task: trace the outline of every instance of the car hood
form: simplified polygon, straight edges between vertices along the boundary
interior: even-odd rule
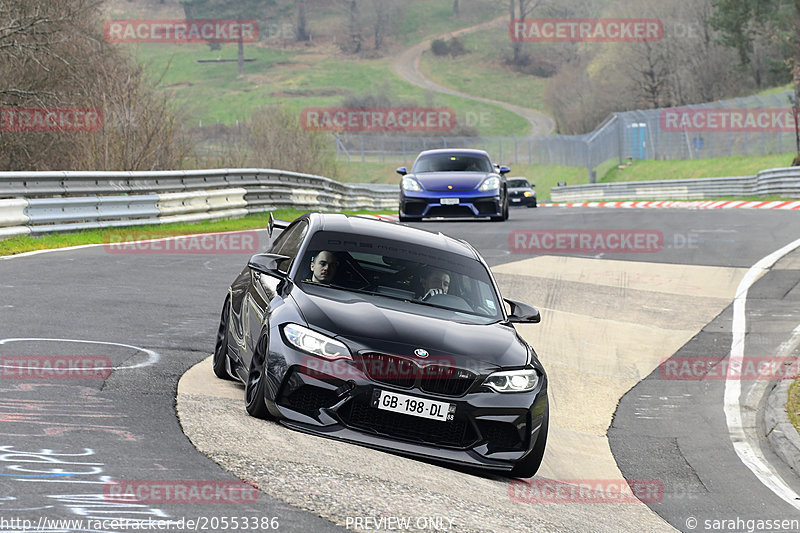
[[[416,358],[414,351],[421,348],[430,354],[426,360],[432,361],[441,358],[460,367],[468,368],[479,373],[488,373],[502,367],[520,367],[525,365],[529,359],[527,347],[510,325],[498,323],[486,325],[465,324],[422,315],[417,315],[376,305],[369,301],[375,297],[324,288],[319,290],[335,291],[340,301],[309,294],[299,290],[292,291],[292,295],[311,328],[328,333],[345,342],[356,352],[372,351]]]
[[[476,189],[489,176],[494,174],[482,172],[427,172],[411,175],[421,184],[424,189],[431,191],[470,191]]]

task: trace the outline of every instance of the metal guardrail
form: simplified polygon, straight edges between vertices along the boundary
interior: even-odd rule
[[[136,172],[93,172],[75,171],[53,172],[0,172],[0,238],[22,234],[35,234],[96,228],[197,221],[236,217],[282,208],[315,209],[363,209],[390,210],[398,208],[399,190],[396,186],[347,185],[324,177],[269,169],[223,169],[219,170]]]
[[[800,167],[772,169],[761,171],[756,176],[647,181],[635,182],[619,182],[557,187],[551,188],[550,199],[554,202],[589,202],[611,200],[687,200],[712,198],[777,195],[790,198],[800,198]]]

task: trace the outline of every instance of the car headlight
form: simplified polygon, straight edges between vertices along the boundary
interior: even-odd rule
[[[527,191],[524,194],[525,197],[528,198],[533,196],[534,194],[533,192]]]
[[[408,177],[403,177],[401,186],[403,190],[408,191],[416,192],[422,190],[421,186],[415,179]]]
[[[347,347],[340,342],[305,327],[294,324],[288,324],[283,327],[283,331],[287,341],[297,348],[308,353],[329,359],[350,358],[350,353]]]
[[[496,177],[490,177],[483,182],[479,188],[480,191],[489,191],[499,189],[500,185],[500,180]]]
[[[496,391],[502,393],[529,392],[537,387],[539,380],[539,373],[534,369],[519,370],[496,372],[491,374],[485,379],[483,384]]]

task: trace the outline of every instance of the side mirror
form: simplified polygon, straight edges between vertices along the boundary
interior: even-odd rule
[[[281,261],[291,258],[282,255],[269,253],[263,253],[252,256],[248,263],[248,268],[257,272],[267,274],[282,279],[288,279],[287,274],[278,269],[278,266]]]
[[[275,228],[281,229],[285,229],[289,226],[290,222],[281,220],[277,220],[273,218],[272,212],[269,213],[268,228],[268,234],[271,239],[273,232]]]
[[[511,323],[539,323],[541,319],[539,311],[535,307],[516,301],[508,299],[504,299],[509,305],[511,309],[511,312],[508,318]]]
[[[510,167],[506,166],[500,166],[498,172],[502,175],[509,173],[511,171]]]
[[[404,176],[409,173],[408,172],[406,167],[400,167],[396,169],[396,172],[402,176]]]

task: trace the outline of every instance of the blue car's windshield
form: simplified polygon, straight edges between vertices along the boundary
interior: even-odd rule
[[[412,173],[438,172],[492,172],[493,168],[489,159],[485,157],[474,155],[442,154],[433,154],[431,155],[421,156],[415,163],[412,169]]]

